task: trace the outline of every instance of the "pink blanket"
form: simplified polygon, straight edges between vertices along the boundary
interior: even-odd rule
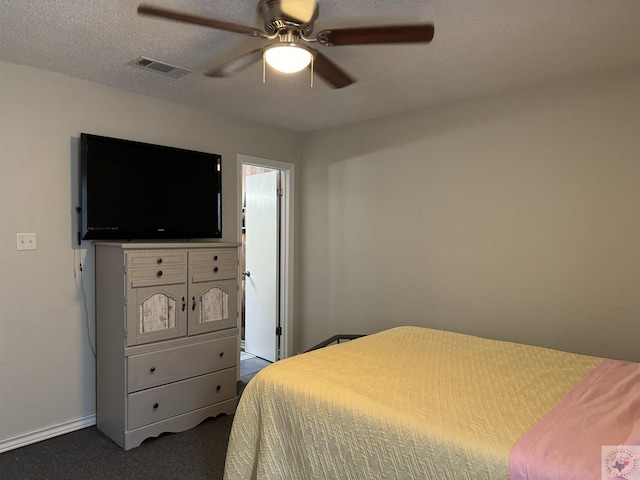
[[[510,480],[601,480],[603,476],[602,446],[640,446],[640,364],[613,360],[603,360],[561,400],[559,404],[518,440],[512,449],[510,457]]]

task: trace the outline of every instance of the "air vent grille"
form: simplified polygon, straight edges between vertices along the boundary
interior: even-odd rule
[[[141,56],[127,63],[127,65],[134,66],[146,70],[151,71],[175,78],[179,78],[192,72],[186,69]]]

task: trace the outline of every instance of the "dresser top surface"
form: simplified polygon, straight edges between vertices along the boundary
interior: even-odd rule
[[[241,243],[235,242],[209,241],[170,242],[162,241],[155,242],[151,241],[140,241],[122,242],[113,241],[109,242],[94,242],[94,246],[111,247],[128,250],[153,249],[186,249],[209,248],[236,248],[241,246]]]

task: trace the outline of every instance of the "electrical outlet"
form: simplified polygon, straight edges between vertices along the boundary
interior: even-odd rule
[[[37,250],[37,244],[36,233],[17,233],[17,250]]]

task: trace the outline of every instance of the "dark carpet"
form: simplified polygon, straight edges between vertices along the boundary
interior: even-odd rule
[[[213,419],[208,419],[195,428],[176,434],[164,434],[156,438],[146,440],[140,447],[125,451],[103,434],[94,426],[4,453],[0,455],[0,480],[67,480],[166,479],[195,479],[219,480],[223,478],[224,463],[233,416],[222,415]]]

